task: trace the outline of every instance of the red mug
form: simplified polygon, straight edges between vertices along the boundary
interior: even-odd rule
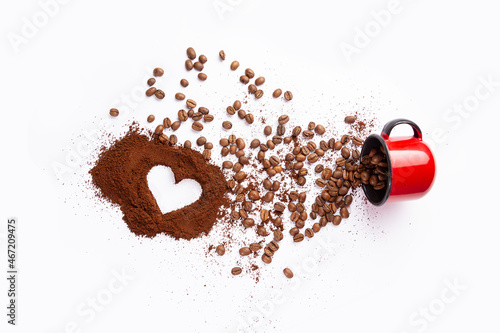
[[[419,198],[425,195],[430,189],[433,183],[435,175],[435,161],[432,153],[430,149],[422,140],[422,133],[418,125],[411,121],[406,119],[396,119],[389,122],[383,127],[381,135],[373,134],[366,139],[361,150],[361,157],[368,154],[371,149],[382,147],[385,151],[387,156],[388,172],[387,183],[384,189],[379,190],[375,190],[372,186],[363,184],[362,186],[366,197],[374,206],[381,206],[386,202],[404,200],[410,200]],[[407,124],[412,127],[414,133],[413,137],[390,137],[390,133],[394,127],[401,124]]]

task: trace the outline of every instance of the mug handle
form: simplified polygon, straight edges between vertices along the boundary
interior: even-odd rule
[[[388,139],[391,132],[394,127],[401,124],[406,124],[410,125],[413,129],[414,134],[414,138],[416,138],[422,140],[422,133],[418,125],[412,121],[407,119],[399,118],[400,119],[395,119],[391,121],[390,121],[383,127],[381,135],[384,139]]]

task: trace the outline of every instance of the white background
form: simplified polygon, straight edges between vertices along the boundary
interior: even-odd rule
[[[373,13],[388,8],[389,1],[251,1],[247,0],[163,1],[70,1],[48,9],[53,15],[47,20],[39,1],[2,2],[0,13],[1,30],[1,206],[1,267],[6,267],[6,220],[12,216],[18,218],[19,258],[18,326],[6,325],[6,279],[1,279],[2,332],[77,332],[141,331],[158,332],[235,332],[241,325],[265,332],[298,332],[308,330],[346,332],[448,332],[499,331],[499,226],[496,205],[498,181],[496,162],[500,97],[500,60],[498,7],[491,1],[402,1],[384,28],[371,30],[366,45],[359,44],[359,30],[378,28]],[[192,83],[188,88],[217,114],[242,91],[235,74],[227,69],[232,59],[268,78],[268,93],[261,103],[276,109],[268,95],[276,85],[293,91],[296,98],[281,111],[290,113],[293,123],[306,124],[308,120],[337,124],[342,131],[342,116],[362,108],[375,115],[381,124],[395,117],[408,117],[420,125],[437,158],[438,174],[432,191],[422,200],[388,205],[381,208],[363,207],[341,226],[327,228],[319,235],[335,245],[326,249],[315,238],[297,248],[285,243],[281,258],[262,270],[259,284],[247,276],[232,277],[228,273],[238,257],[232,253],[222,258],[205,257],[207,240],[176,242],[165,237],[142,240],[130,234],[116,209],[95,202],[85,184],[85,161],[58,180],[53,169],[54,163],[64,164],[68,154],[84,141],[86,133],[102,128],[108,110],[144,84],[152,68],[162,65],[167,73],[160,83],[170,97],[180,88],[177,80],[187,76]],[[112,122],[114,133],[133,118],[145,125],[145,118],[152,112],[160,119],[179,108],[172,97],[160,102],[143,99],[131,110]],[[188,45],[209,57],[206,69],[209,79],[202,88],[194,75],[182,69]],[[132,278],[91,317],[87,311],[89,299],[106,294],[109,285],[124,268]],[[307,267],[292,280],[286,280],[281,272],[285,266]],[[358,51],[348,59],[340,49],[344,42],[356,46]],[[455,104],[474,103],[463,114],[451,113]],[[224,49],[229,57],[224,64],[217,60],[218,50]],[[482,79],[497,82],[488,91]],[[11,41],[14,35],[24,40],[17,47]],[[25,27],[29,21],[40,26],[34,31]],[[418,314],[429,307],[430,318]],[[458,283],[459,290],[448,289]],[[477,99],[477,89],[484,93]]]

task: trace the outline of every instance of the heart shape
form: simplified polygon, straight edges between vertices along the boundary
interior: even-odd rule
[[[202,193],[202,188],[198,182],[192,179],[185,179],[175,184],[175,179],[174,174],[170,168],[159,164],[151,169],[147,176],[148,185],[151,192],[155,198],[160,209],[163,214],[182,208],[198,200]]]

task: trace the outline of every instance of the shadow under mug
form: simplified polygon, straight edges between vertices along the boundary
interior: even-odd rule
[[[372,186],[363,184],[362,187],[367,198],[373,205],[380,206],[387,202],[393,201],[417,199],[425,195],[431,189],[435,176],[435,162],[434,157],[429,147],[422,140],[422,133],[418,125],[412,121],[405,119],[396,119],[389,122],[383,127],[381,135],[375,134],[371,134],[364,142],[361,152],[361,158],[369,153],[371,149],[381,147],[385,150],[387,157],[388,171],[387,184],[382,190],[375,190]],[[407,124],[412,127],[414,133],[413,137],[390,137],[390,133],[394,127],[401,124]]]

